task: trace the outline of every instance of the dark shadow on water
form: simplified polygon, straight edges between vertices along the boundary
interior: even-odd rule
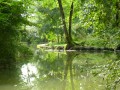
[[[0,64],[0,86],[3,85],[10,85],[14,86],[14,85],[18,84],[20,78],[18,77],[19,75],[18,69],[16,67],[15,63],[11,62],[12,63],[8,62],[3,62],[1,63]]]
[[[16,61],[12,59],[6,60],[8,59],[0,59],[0,69],[14,69],[16,66]]]

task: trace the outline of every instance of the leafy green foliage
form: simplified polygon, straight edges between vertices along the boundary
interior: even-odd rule
[[[0,52],[1,50],[0,55],[0,61],[3,60],[15,60],[15,58],[17,54],[17,48],[20,41],[20,35],[19,31],[20,27],[24,21],[24,17],[23,19],[22,15],[24,12],[23,3],[20,1],[14,1],[10,0],[12,1],[8,0],[9,1],[5,0],[7,1],[2,0],[4,1],[0,1]]]
[[[39,34],[41,37],[42,39],[42,36],[46,35],[47,37],[45,38],[51,41],[55,40],[55,37],[57,40],[57,37],[54,36],[61,35],[63,34],[63,31],[61,30],[61,26],[59,26],[60,22],[60,17],[59,8],[56,7],[52,8],[52,9],[47,6],[48,7],[42,6],[38,6],[39,15],[38,13],[39,17],[39,18],[38,22],[41,29],[39,30]]]
[[[119,43],[119,39],[118,41],[119,35],[119,1],[115,0],[78,0],[74,0],[74,8],[72,22],[73,20],[72,27],[72,35],[74,40],[80,42],[85,40],[86,39],[90,39],[88,38],[89,36],[92,38],[96,37],[98,38],[98,42],[101,43],[101,47],[112,47],[115,48]],[[53,1],[49,2],[44,0],[38,0],[39,6],[37,7],[39,12],[38,17],[39,15],[39,20],[38,22],[41,29],[39,29],[39,32],[40,36],[43,36],[43,33],[47,35],[48,35],[48,33],[52,31],[55,38],[58,34],[63,36],[63,33],[61,24],[61,20],[57,1],[51,0]],[[67,22],[68,23],[71,0],[62,0],[63,7],[65,14],[66,18],[66,24]],[[102,43],[106,43],[103,46],[102,45]],[[68,26],[69,25],[67,23],[67,28]],[[90,43],[88,42],[86,41],[86,43]],[[93,41],[92,41],[93,43],[95,42]],[[101,42],[102,40],[104,42]],[[48,39],[47,37],[46,39]],[[100,39],[101,41],[99,41]],[[114,44],[113,42],[114,40]]]

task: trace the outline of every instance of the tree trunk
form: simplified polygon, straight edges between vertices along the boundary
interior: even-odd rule
[[[118,0],[116,3],[116,27],[119,27],[119,24],[120,20],[119,22],[120,16],[120,12],[119,14],[120,6],[120,2]]]
[[[61,0],[58,0],[58,2],[59,6],[62,19],[63,26],[66,39],[66,42],[68,42],[68,36],[69,38],[66,25],[64,12],[63,9]]]
[[[65,16],[62,4],[61,0],[58,0],[58,2],[59,6],[62,19],[63,26],[65,35],[66,42],[67,44],[66,49],[69,49],[74,46],[71,34],[71,25],[72,21],[73,7],[73,3],[72,1],[71,7],[69,19],[69,30],[68,32],[65,20]]]
[[[72,41],[72,33],[71,33],[72,21],[73,9],[73,2],[72,2],[70,11],[69,20],[69,37]]]

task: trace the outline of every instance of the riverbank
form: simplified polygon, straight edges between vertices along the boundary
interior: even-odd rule
[[[89,46],[91,47],[87,46],[79,46],[77,45],[69,49],[72,50],[76,50],[77,51],[82,50],[95,51],[119,51],[119,49],[110,48],[104,47],[93,47]],[[66,48],[66,44],[57,44],[53,45],[45,44],[38,44],[37,47],[39,49],[43,49],[47,50],[45,49],[59,50],[65,50]]]

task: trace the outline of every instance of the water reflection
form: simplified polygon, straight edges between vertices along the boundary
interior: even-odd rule
[[[34,59],[38,60],[35,62],[38,63],[36,67],[37,69],[37,73],[33,73],[36,75],[38,72],[39,76],[36,80],[37,82],[38,83],[34,82],[35,87],[31,90],[108,90],[106,87],[106,81],[104,81],[105,76],[104,76],[106,72],[103,71],[105,66],[109,63],[106,63],[111,59],[115,60],[116,59],[116,55],[109,53],[95,53],[81,52],[83,53],[77,52],[65,52],[67,53],[59,52],[42,52],[44,53],[39,55]],[[29,83],[31,82],[30,79],[31,78],[29,74],[28,74],[30,67],[29,63],[28,65],[23,65],[24,68],[27,73],[23,76],[27,76],[27,78],[25,82]],[[29,66],[29,70],[28,68]],[[105,69],[107,69],[106,67]]]
[[[74,58],[77,54],[74,52],[66,52],[67,54],[67,58],[64,71],[64,79],[63,86],[63,90],[65,90],[67,81],[67,76],[69,72],[70,74],[70,79],[72,90],[75,90],[74,85],[73,77],[73,73],[72,69],[73,71],[72,62]]]
[[[15,66],[14,69],[11,65],[11,68],[9,65],[9,68],[0,69],[0,90],[17,90],[17,89],[19,82],[20,78],[19,77],[19,73],[17,68]]]
[[[24,64],[21,68],[21,75],[20,75],[24,85],[30,86],[30,87],[34,86],[36,79],[39,78],[38,70],[36,66],[34,65],[36,64],[29,63],[28,64]]]
[[[21,63],[16,64],[16,68],[0,71],[0,90],[119,90],[120,88],[120,72],[120,54],[119,52],[115,54],[112,52],[103,52],[99,53],[95,52],[77,52],[71,51],[73,52],[41,52],[34,56],[34,61],[33,59],[28,61],[28,62]]]

